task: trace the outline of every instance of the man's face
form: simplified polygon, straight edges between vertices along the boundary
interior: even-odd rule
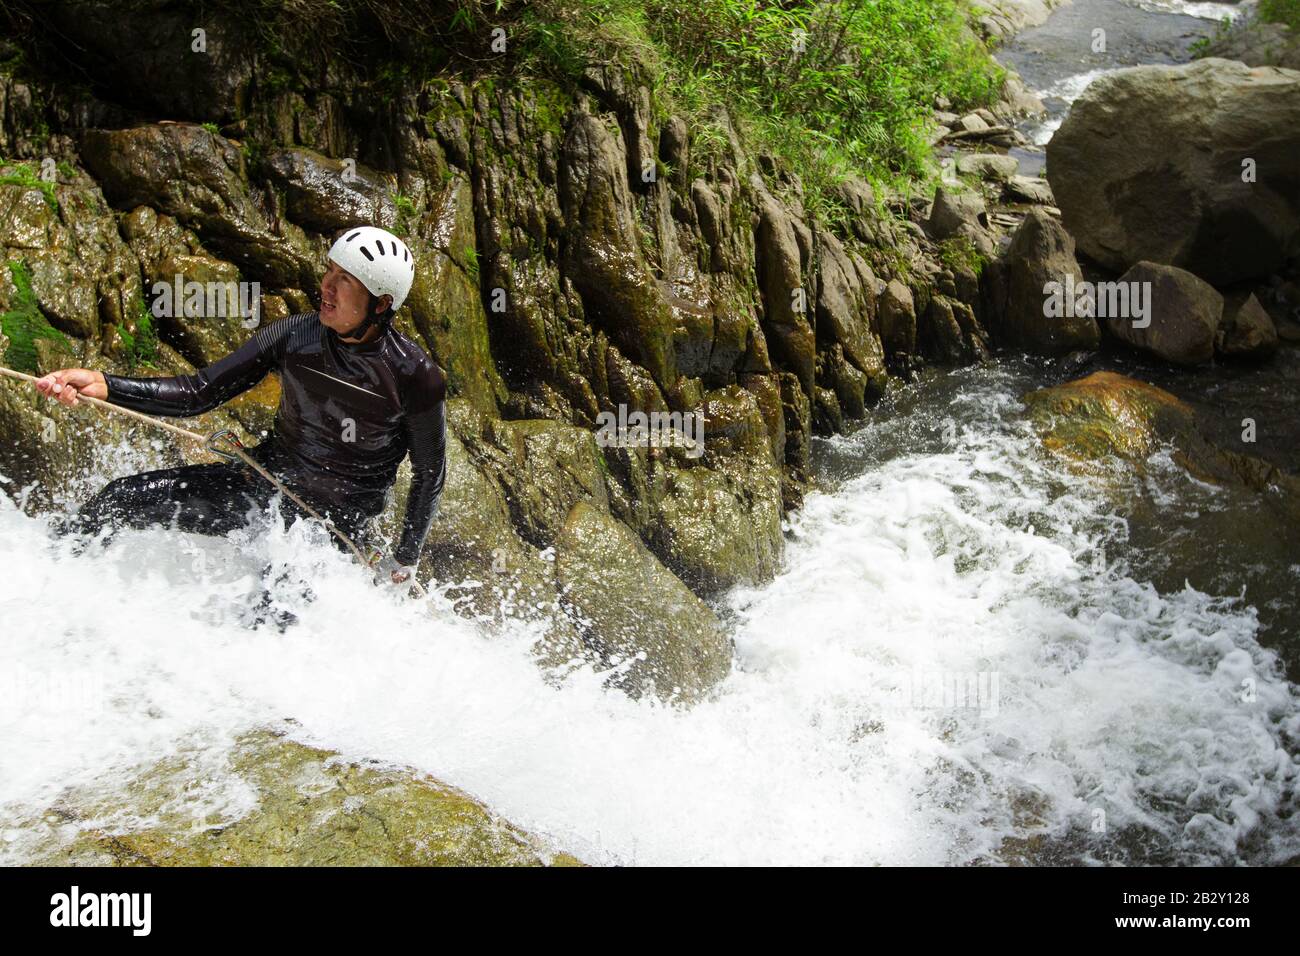
[[[336,332],[345,336],[352,332],[365,318],[369,293],[360,280],[331,260],[321,282],[321,298],[320,321]],[[384,312],[391,298],[383,295],[377,302],[375,307],[377,312]]]

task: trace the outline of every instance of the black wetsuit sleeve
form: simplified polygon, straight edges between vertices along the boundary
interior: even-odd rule
[[[302,314],[274,322],[259,330],[231,354],[190,375],[149,378],[131,378],[105,374],[109,403],[144,413],[179,417],[197,415],[213,409],[257,384],[278,364],[289,336],[303,326],[304,321],[316,321],[311,314]]]
[[[395,560],[404,565],[415,565],[418,561],[423,544],[435,515],[446,478],[445,432],[445,382],[440,372],[434,368],[424,368],[405,388],[403,422],[412,468],[412,478],[399,544],[394,554]]]

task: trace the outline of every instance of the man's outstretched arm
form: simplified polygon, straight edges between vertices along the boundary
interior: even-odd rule
[[[107,401],[139,412],[168,416],[191,416],[210,411],[260,382],[276,365],[288,338],[303,328],[305,323],[318,324],[313,314],[301,314],[272,323],[259,330],[232,353],[194,374],[151,378],[131,378],[106,374]]]
[[[399,544],[394,554],[395,560],[402,565],[415,566],[436,511],[446,478],[445,431],[445,382],[440,372],[433,366],[413,384],[407,397],[404,424],[412,469],[412,480],[405,511]]]

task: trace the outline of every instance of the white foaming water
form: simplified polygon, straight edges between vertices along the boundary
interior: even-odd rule
[[[1179,14],[1197,18],[1233,22],[1244,13],[1238,5],[1219,2],[1199,2],[1199,0],[1123,0],[1130,5],[1149,12]]]
[[[354,756],[418,767],[477,796],[502,815],[593,863],[961,863],[995,857],[1004,837],[1039,832],[1072,843],[1071,859],[1126,858],[1122,835],[1136,827],[1186,862],[1233,860],[1247,843],[1260,862],[1298,851],[1300,836],[1277,814],[1293,804],[1296,770],[1283,736],[1300,733],[1295,689],[1278,675],[1275,656],[1257,645],[1252,610],[1190,590],[1163,596],[1103,559],[1101,548],[1122,549],[1124,524],[1109,516],[1101,486],[1060,472],[1022,423],[1009,381],[979,372],[944,410],[965,424],[946,444],[905,441],[903,452],[878,462],[874,443],[902,424],[883,421],[831,449],[873,462],[832,493],[813,494],[792,522],[785,570],[772,584],[729,594],[724,610],[736,628],[737,667],[712,699],[686,712],[628,699],[583,668],[557,689],[531,663],[532,626],[484,627],[376,590],[316,532],[299,525],[217,541],[160,530],[121,533],[113,545],[75,557],[1,495],[0,669],[18,692],[0,712],[0,860],[22,860],[29,826],[66,786],[122,787],[139,768],[180,751],[203,751],[208,775],[189,809],[234,820],[257,801],[221,759],[241,732],[293,718],[292,736]],[[267,561],[295,566],[318,595],[311,604],[284,597],[302,620],[284,634],[221,620],[220,609],[238,603]],[[971,697],[945,700],[933,690],[936,675],[970,679]],[[1254,682],[1254,701],[1240,699],[1247,678]],[[1091,832],[1101,810],[1107,834]]]
[[[1036,95],[1045,102],[1052,100],[1060,101],[1066,107],[1028,130],[1028,135],[1032,143],[1039,146],[1045,146],[1062,124],[1068,112],[1069,105],[1073,104],[1094,81],[1105,75],[1118,72],[1119,68],[1103,68],[1065,77],[1053,84],[1045,90],[1036,91]]]

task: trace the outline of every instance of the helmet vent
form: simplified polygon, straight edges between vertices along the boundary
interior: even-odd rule
[[[386,254],[381,240],[376,240],[376,247],[378,251],[381,256]]]
[[[360,230],[352,232],[352,234],[346,237],[345,241],[350,242],[357,238],[360,234]]]
[[[372,253],[368,249],[364,247],[359,247],[361,254],[365,256],[369,261],[374,261],[374,257]]]
[[[410,257],[409,255],[409,251],[403,248],[403,255],[404,261],[409,261]]]

